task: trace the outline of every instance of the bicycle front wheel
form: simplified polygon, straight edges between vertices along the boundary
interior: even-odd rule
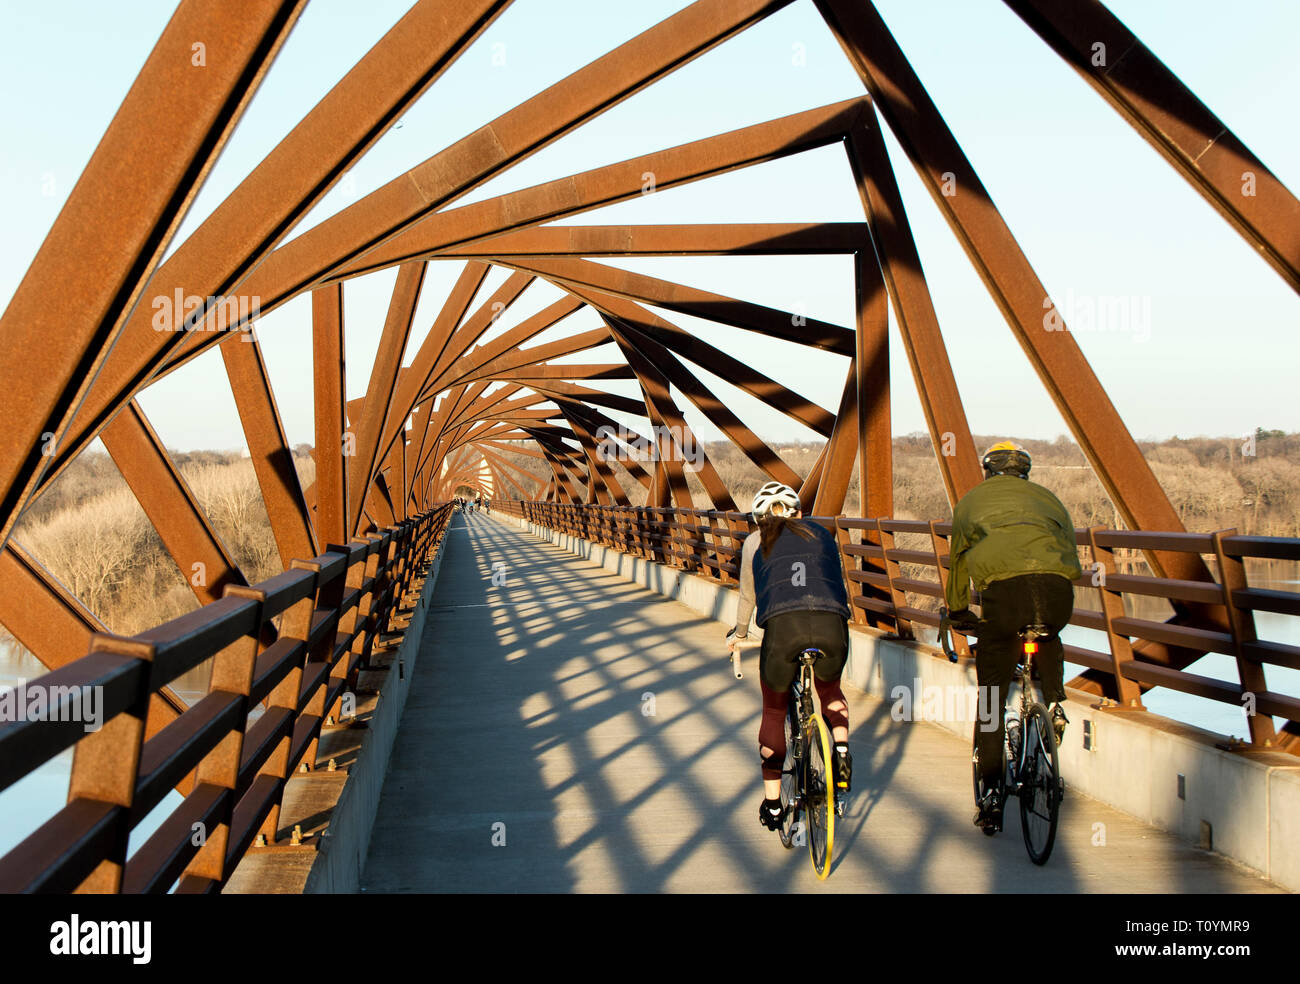
[[[1031,860],[1038,865],[1044,865],[1051,854],[1058,826],[1060,799],[1059,761],[1055,735],[1047,710],[1042,704],[1033,704],[1023,725],[1023,768],[1019,793],[1021,825],[1026,847]]]
[[[781,778],[781,801],[786,811],[780,830],[781,842],[785,848],[792,849],[795,845],[797,827],[801,814],[800,781],[802,756],[800,747],[801,741],[796,718],[799,685],[797,680],[791,689],[785,722],[786,755]]]
[[[804,734],[804,777],[805,815],[808,829],[807,838],[813,866],[819,879],[825,880],[830,872],[833,849],[835,817],[834,790],[830,775],[831,749],[829,733],[820,715],[814,715],[807,725]]]

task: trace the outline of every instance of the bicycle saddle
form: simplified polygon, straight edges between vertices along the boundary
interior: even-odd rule
[[[1031,640],[1048,637],[1052,635],[1054,631],[1051,626],[1039,623],[1032,623],[1024,626],[1019,630],[1019,634],[1022,639]]]
[[[824,658],[826,654],[818,648],[814,647],[810,647],[803,650],[800,656],[800,661],[814,662],[820,658]]]

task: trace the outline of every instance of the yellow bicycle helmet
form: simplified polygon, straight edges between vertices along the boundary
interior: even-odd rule
[[[1030,456],[1026,450],[1014,442],[1009,440],[997,443],[987,449],[982,458],[982,465],[987,477],[998,475],[1012,475],[1026,480],[1032,465]]]

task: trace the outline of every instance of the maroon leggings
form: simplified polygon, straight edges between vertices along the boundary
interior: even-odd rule
[[[763,779],[780,779],[786,755],[785,724],[789,697],[789,690],[777,691],[760,681],[763,701],[763,708],[759,739],[761,746],[773,750],[773,756],[763,760],[762,775]],[[847,727],[848,719],[846,711],[835,712],[827,710],[828,705],[839,702],[846,703],[838,680],[824,681],[814,677],[815,687],[827,727],[833,732],[835,727]]]

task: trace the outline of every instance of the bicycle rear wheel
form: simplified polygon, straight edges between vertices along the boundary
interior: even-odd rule
[[[781,779],[781,801],[786,811],[780,830],[781,842],[785,848],[792,849],[795,845],[795,831],[801,812],[800,789],[800,771],[802,756],[800,746],[802,738],[797,727],[797,704],[800,684],[796,681],[791,688],[785,723],[786,754]]]
[[[1037,702],[1031,707],[1023,726],[1022,739],[1025,745],[1019,795],[1022,832],[1030,859],[1037,865],[1044,865],[1051,854],[1058,825],[1060,800],[1059,761],[1054,731],[1046,708]]]
[[[835,817],[834,790],[830,775],[831,749],[828,731],[820,715],[814,715],[807,725],[804,734],[804,813],[808,827],[807,839],[813,866],[819,879],[824,880],[830,872],[833,849]]]

